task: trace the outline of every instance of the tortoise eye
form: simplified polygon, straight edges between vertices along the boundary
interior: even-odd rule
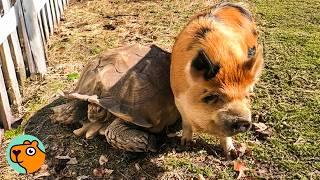
[[[253,47],[248,49],[248,58],[253,58],[251,57],[255,56],[256,52],[256,47],[255,46]]]
[[[204,103],[209,104],[216,103],[218,101],[219,97],[219,95],[217,94],[212,94],[205,96],[202,100]]]

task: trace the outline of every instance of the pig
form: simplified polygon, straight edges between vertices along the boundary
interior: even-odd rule
[[[246,131],[250,129],[252,123],[250,105],[250,95],[255,84],[258,80],[263,68],[263,57],[262,46],[258,44],[258,35],[256,25],[252,14],[245,8],[239,4],[227,3],[223,3],[208,9],[192,18],[177,37],[173,47],[171,59],[170,76],[171,89],[174,95],[174,100],[182,119],[182,131],[181,145],[188,145],[192,140],[193,133],[205,133],[219,137],[222,146],[227,157],[232,158],[236,153],[232,140],[232,136]]]

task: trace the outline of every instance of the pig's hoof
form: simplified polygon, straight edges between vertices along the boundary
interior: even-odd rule
[[[239,155],[236,149],[235,148],[231,148],[233,149],[230,149],[226,152],[225,153],[227,160],[233,160],[238,158],[239,156]]]
[[[189,137],[183,136],[181,139],[181,145],[184,146],[188,146],[192,144],[193,143],[192,138],[193,137]]]

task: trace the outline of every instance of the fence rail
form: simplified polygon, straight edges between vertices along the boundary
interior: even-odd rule
[[[69,0],[0,0],[0,124],[6,129],[10,129],[12,124],[21,118],[22,114],[22,96],[24,83],[27,77],[32,79],[39,78],[43,78],[47,70],[46,63],[46,45],[50,35],[52,35],[60,20],[66,7],[69,3]]]

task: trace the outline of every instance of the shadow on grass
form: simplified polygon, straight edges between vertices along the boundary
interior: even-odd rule
[[[78,137],[73,134],[72,131],[77,128],[77,125],[63,125],[51,123],[51,117],[53,113],[50,108],[61,104],[65,102],[61,97],[50,104],[44,107],[31,117],[26,126],[25,133],[33,135],[37,137],[45,144],[46,150],[46,161],[50,174],[50,178],[75,178],[81,176],[86,176],[94,178],[93,170],[97,168],[114,170],[110,176],[114,178],[137,179],[144,177],[147,179],[154,179],[160,176],[164,172],[166,171],[162,164],[151,159],[173,151],[180,152],[184,151],[188,152],[191,151],[196,152],[202,150],[206,150],[208,154],[215,156],[221,156],[221,148],[207,144],[204,140],[198,139],[196,143],[188,147],[184,147],[180,146],[180,138],[176,137],[172,138],[165,138],[159,152],[155,153],[130,153],[112,148],[106,141],[105,136],[97,136],[91,140],[87,140],[82,137]],[[67,156],[77,159],[77,163],[72,165],[68,164],[66,160],[60,160],[55,157],[58,156]],[[99,163],[99,159],[102,154],[108,158],[108,162],[101,166]],[[180,123],[179,123],[169,130],[174,131],[181,129]],[[141,169],[137,168],[137,162]]]

